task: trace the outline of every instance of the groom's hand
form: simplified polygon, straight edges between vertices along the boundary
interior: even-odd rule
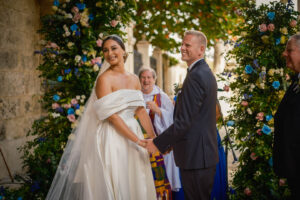
[[[146,143],[146,149],[147,149],[149,153],[154,153],[158,151],[159,151],[153,142],[153,139],[148,139],[143,141],[147,142]]]

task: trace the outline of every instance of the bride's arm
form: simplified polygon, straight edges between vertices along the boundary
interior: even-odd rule
[[[144,142],[140,141],[140,140],[129,128],[122,119],[122,118],[117,115],[118,114],[114,114],[107,118],[108,120],[114,127],[117,131],[130,140],[139,145],[144,147],[145,146]],[[97,81],[95,90],[96,92],[97,98],[100,98],[112,92],[112,91],[109,78],[107,78],[103,73],[103,75],[99,77]]]
[[[150,118],[145,108],[143,107],[138,107],[135,113],[139,120],[142,126],[146,132],[147,134],[150,138],[154,138],[155,136],[155,135],[152,123]],[[137,76],[135,81],[136,83],[136,88],[137,90],[141,90],[141,87],[140,82],[138,77]]]

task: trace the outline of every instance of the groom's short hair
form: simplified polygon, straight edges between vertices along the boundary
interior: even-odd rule
[[[300,48],[300,33],[298,33],[296,34],[291,36],[289,40],[294,40],[295,43],[299,50]]]
[[[207,38],[205,34],[203,32],[194,30],[188,30],[190,31],[186,31],[184,34],[184,36],[189,35],[193,35],[197,37],[202,45],[204,45],[204,46],[206,50],[207,44]]]

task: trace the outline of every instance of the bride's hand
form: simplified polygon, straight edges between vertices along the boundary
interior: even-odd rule
[[[146,142],[145,140],[139,140],[135,143],[138,145],[144,148],[146,148],[147,143]]]

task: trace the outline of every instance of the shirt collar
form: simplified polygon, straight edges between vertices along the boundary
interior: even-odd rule
[[[160,93],[160,90],[158,86],[154,85],[153,88],[153,90],[148,94],[142,94],[145,96],[152,96],[157,94]]]
[[[203,59],[204,58],[201,58],[199,59],[194,62],[188,67],[189,71],[190,71],[195,64],[199,61]]]

